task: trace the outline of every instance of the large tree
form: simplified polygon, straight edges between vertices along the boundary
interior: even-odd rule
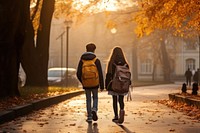
[[[25,42],[22,53],[22,58],[21,58],[23,68],[26,74],[26,81],[25,85],[28,86],[48,86],[47,77],[48,64],[49,52],[49,45],[50,29],[52,17],[53,16],[55,0],[37,0],[37,2],[34,10],[30,13],[30,9],[28,13],[32,15],[28,18],[28,23],[26,28],[27,30],[26,35]]]
[[[20,95],[18,89],[18,74],[20,59],[20,53],[24,42],[25,32],[25,28],[27,17],[27,10],[29,10],[29,1],[25,0],[19,0],[21,1],[15,0],[8,0],[4,1],[0,1],[0,71],[1,69],[0,76],[0,97],[14,96],[18,96]]]
[[[0,18],[1,16],[0,23],[0,70],[1,68],[0,77],[0,97],[15,96],[19,96],[18,84],[18,80],[19,66],[21,62],[26,74],[27,78],[26,85],[37,86],[48,86],[47,77],[48,60],[49,42],[49,38],[51,21],[54,9],[55,0],[37,0],[36,9],[34,10],[30,10],[31,0],[23,0],[19,1],[15,0],[8,0],[6,1],[0,1]]]
[[[139,10],[134,19],[136,21],[137,25],[136,32],[140,38],[141,36],[152,34],[151,33],[158,29],[165,30],[172,32],[174,35],[184,37],[194,36],[200,35],[200,2],[196,0],[178,0],[180,1],[174,0],[143,0],[139,2]],[[165,80],[171,80],[169,79],[170,71],[170,63],[168,54],[165,43],[161,43],[161,48],[162,52],[161,52],[163,60],[163,71]]]

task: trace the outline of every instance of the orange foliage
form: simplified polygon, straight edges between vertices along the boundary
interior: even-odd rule
[[[196,34],[200,35],[200,1],[198,0],[186,0],[188,1],[182,0],[178,0],[180,1],[174,0],[143,0],[143,1],[139,3],[140,9],[137,13],[134,19],[138,25],[136,31],[138,35],[138,36],[142,36],[145,34],[149,34],[155,30],[156,29],[165,29],[173,31],[174,34],[182,36],[190,34]]]

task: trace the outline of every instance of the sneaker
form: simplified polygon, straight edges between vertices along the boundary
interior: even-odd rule
[[[99,120],[98,119],[96,111],[92,111],[92,119],[95,121]]]
[[[118,116],[116,116],[111,120],[114,122],[118,122]]]
[[[86,122],[91,123],[92,122],[92,118],[90,117],[88,117],[86,121]]]
[[[120,124],[124,122],[124,118],[125,112],[124,110],[120,110],[120,117],[118,121],[119,125]]]

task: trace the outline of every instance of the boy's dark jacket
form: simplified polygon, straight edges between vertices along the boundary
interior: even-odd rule
[[[95,58],[96,56],[94,53],[90,52],[86,52],[81,56],[78,66],[77,71],[76,75],[77,73],[77,77],[82,84],[81,76],[82,78],[82,66],[83,64],[82,59],[85,60],[91,60]],[[100,87],[101,90],[105,89],[104,88],[104,82],[102,70],[101,64],[99,59],[97,58],[95,62],[96,65],[98,70],[99,76],[99,85],[95,87],[83,87],[83,89],[96,89]]]

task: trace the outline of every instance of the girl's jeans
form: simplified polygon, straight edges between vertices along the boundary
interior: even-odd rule
[[[86,99],[86,103],[87,113],[88,117],[92,117],[92,111],[97,111],[98,109],[98,89],[85,89]],[[92,93],[92,98],[91,96]],[[92,104],[93,102],[93,106]]]

